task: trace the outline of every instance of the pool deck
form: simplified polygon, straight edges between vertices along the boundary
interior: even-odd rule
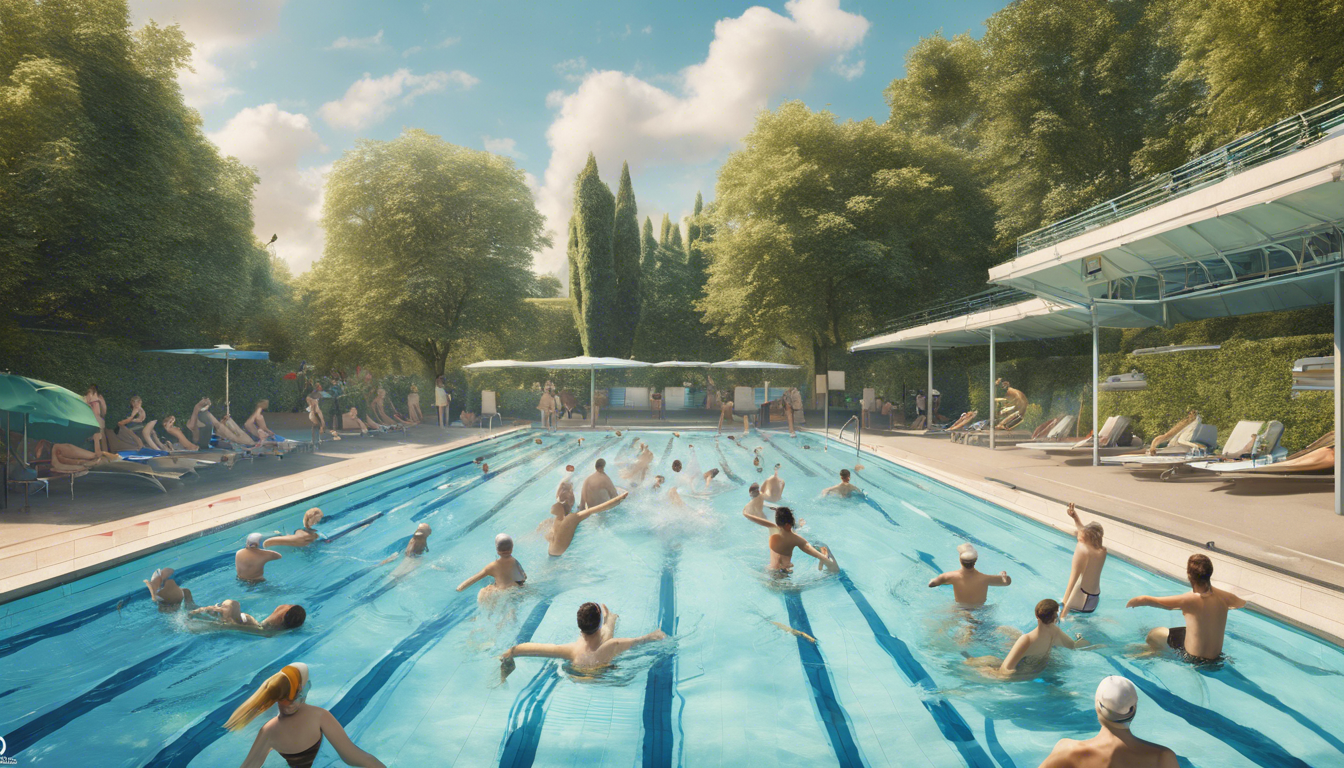
[[[1259,609],[1338,643],[1344,638],[1344,516],[1333,513],[1333,484],[1270,480],[1236,484],[1194,476],[1164,481],[1153,475],[1135,475],[1119,467],[1092,467],[1090,455],[1074,458],[1053,457],[1020,448],[988,448],[953,443],[946,437],[863,433],[863,448],[1070,534],[1074,526],[1064,513],[1066,502],[1075,501],[1085,522],[1094,517],[1105,526],[1108,550],[1183,581],[1187,556],[1196,552],[1208,554],[1215,564],[1214,582],[1241,595]],[[854,450],[852,443],[831,450]]]
[[[203,469],[178,481],[165,481],[167,493],[132,478],[98,476],[77,479],[73,501],[65,481],[53,481],[50,495],[31,496],[29,511],[22,511],[23,496],[10,493],[8,509],[0,510],[0,604],[104,568],[230,523],[247,519],[363,478],[488,438],[487,431],[477,428],[451,427],[444,429],[423,424],[403,434],[326,441],[314,452],[295,453],[282,459],[270,457],[239,461],[232,470],[221,467]],[[496,436],[516,430],[510,427],[493,431]]]

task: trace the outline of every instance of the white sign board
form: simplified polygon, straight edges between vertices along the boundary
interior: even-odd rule
[[[845,371],[828,371],[828,384],[830,390],[845,390]]]

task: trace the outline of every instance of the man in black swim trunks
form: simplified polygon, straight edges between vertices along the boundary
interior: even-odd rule
[[[1211,586],[1212,562],[1205,554],[1190,555],[1187,566],[1187,575],[1192,588],[1190,592],[1176,596],[1164,597],[1141,596],[1133,598],[1127,603],[1127,607],[1153,607],[1182,611],[1187,626],[1170,628],[1157,628],[1150,631],[1146,641],[1154,651],[1160,651],[1164,645],[1171,647],[1186,660],[1192,662],[1217,660],[1222,654],[1228,610],[1243,608],[1247,602],[1235,594]]]

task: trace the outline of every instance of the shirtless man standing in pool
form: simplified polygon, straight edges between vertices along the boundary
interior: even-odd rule
[[[618,615],[607,610],[606,606],[590,602],[582,604],[577,613],[577,623],[581,633],[579,639],[567,644],[524,643],[513,646],[501,656],[504,676],[513,670],[515,657],[538,657],[563,659],[580,668],[596,668],[608,665],[619,654],[644,644],[665,638],[666,634],[659,629],[637,638],[614,638],[614,630]]]
[[[545,536],[549,543],[548,553],[552,556],[561,556],[571,544],[577,525],[592,515],[616,507],[628,497],[628,492],[624,492],[605,502],[574,513],[570,512],[575,500],[572,482],[567,478],[562,480],[557,490],[557,500],[551,507],[552,518],[539,526],[539,530],[549,523],[550,527]]]
[[[493,584],[487,585],[478,592],[478,602],[484,602],[505,590],[523,586],[527,578],[526,572],[512,555],[514,543],[509,534],[501,533],[496,536],[495,540],[497,559],[491,562],[477,573],[460,584],[455,590],[460,592],[480,580],[487,577],[493,578]]]
[[[850,483],[850,471],[847,469],[841,469],[839,473],[841,482],[839,484],[827,488],[822,492],[822,496],[829,496],[834,495],[846,498],[855,493],[862,495],[862,491],[856,486]]]
[[[979,667],[981,672],[987,676],[1008,679],[1020,674],[1036,674],[1044,669],[1054,646],[1059,645],[1071,650],[1086,644],[1079,633],[1071,638],[1059,628],[1058,623],[1060,604],[1051,599],[1039,601],[1034,610],[1038,626],[1026,633],[1020,633],[1013,627],[1000,627],[1007,634],[1017,636],[1014,645],[1006,657],[1002,659],[994,656],[968,658],[964,661],[968,666]]]
[[[990,575],[979,572],[975,567],[978,557],[978,553],[973,545],[964,542],[958,548],[961,569],[944,573],[933,578],[927,585],[932,588],[947,584],[953,585],[955,602],[963,606],[982,606],[986,601],[989,586],[1007,586],[1011,584],[1011,579],[1004,570],[996,575]]]
[[[604,503],[615,497],[620,491],[605,473],[606,459],[598,458],[595,463],[595,471],[586,478],[582,486],[580,508],[583,509]]]
[[[773,524],[761,516],[749,514],[758,496],[759,488],[753,484],[752,490],[753,500],[743,511],[744,517],[753,522],[773,530],[769,538],[770,561],[767,570],[773,575],[780,577],[790,574],[793,569],[792,556],[795,548],[800,549],[818,560],[818,570],[825,569],[833,573],[839,572],[838,564],[825,545],[818,550],[794,531],[795,520],[791,509],[787,507],[776,507]]]
[[[1103,544],[1103,527],[1098,523],[1092,522],[1084,526],[1079,518],[1074,503],[1069,503],[1066,512],[1075,524],[1077,543],[1073,557],[1068,585],[1066,589],[1060,619],[1064,618],[1070,610],[1079,613],[1091,613],[1095,611],[1099,601],[1101,573],[1107,557],[1107,551]]]
[[[237,578],[241,581],[252,583],[258,583],[265,580],[264,569],[266,563],[283,558],[280,553],[262,548],[265,536],[260,533],[251,533],[246,540],[246,547],[237,551],[235,558],[236,572]]]
[[[1192,590],[1184,594],[1166,597],[1139,596],[1131,599],[1126,607],[1156,607],[1168,610],[1182,610],[1187,626],[1171,628],[1157,628],[1150,631],[1146,639],[1149,646],[1157,652],[1168,645],[1186,660],[1193,662],[1217,660],[1222,654],[1228,610],[1243,608],[1247,601],[1230,592],[1211,586],[1213,564],[1207,556],[1198,553],[1190,556],[1187,566],[1187,574]]]

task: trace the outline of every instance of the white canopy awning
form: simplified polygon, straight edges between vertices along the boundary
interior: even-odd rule
[[[504,360],[487,360],[463,366],[463,370],[476,370],[510,368],[528,368],[535,367],[535,363],[522,362],[509,359]]]
[[[1009,341],[1054,338],[1090,332],[1091,316],[1087,308],[1037,298],[1006,306],[993,308],[858,341],[850,345],[851,352],[902,349],[923,351],[929,348],[941,349],[988,344],[990,328],[995,328],[998,340]]]
[[[722,369],[737,369],[748,370],[752,369],[781,370],[796,370],[802,367],[797,365],[762,361],[750,361],[729,360],[713,363],[708,367]]]
[[[710,367],[712,363],[701,361],[680,361],[675,360],[655,363],[651,367],[664,368],[699,368]]]

